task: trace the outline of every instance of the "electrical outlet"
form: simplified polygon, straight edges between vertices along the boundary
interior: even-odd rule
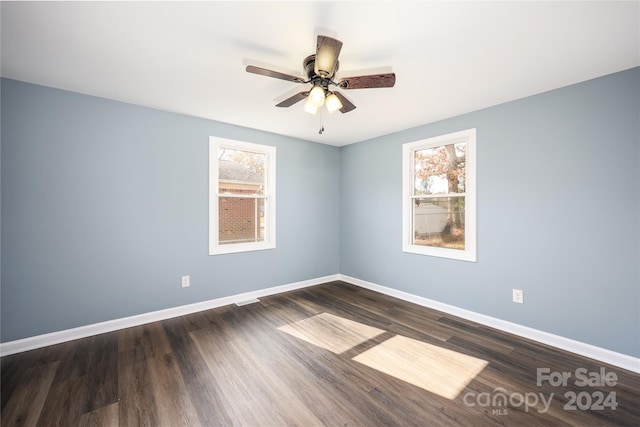
[[[190,276],[188,275],[186,276],[182,276],[181,281],[182,287],[189,287],[190,285]]]
[[[514,303],[524,304],[523,303],[523,290],[513,289],[512,290],[512,298]]]

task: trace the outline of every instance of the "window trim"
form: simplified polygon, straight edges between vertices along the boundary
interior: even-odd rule
[[[209,140],[209,255],[215,255],[272,249],[276,248],[276,147],[246,142],[211,136]],[[219,202],[220,196],[219,191],[219,173],[218,152],[219,148],[226,148],[235,150],[248,151],[265,155],[265,181],[264,196],[260,196],[265,200],[265,237],[263,242],[238,243],[219,245]]]
[[[476,128],[461,131],[424,139],[409,143],[403,144],[402,153],[402,195],[403,199],[402,242],[402,248],[403,252],[474,262],[477,262],[477,252],[476,177]],[[436,147],[458,142],[466,139],[465,191],[465,250],[416,245],[413,242],[413,209],[412,205],[415,185],[414,181],[415,177],[414,152],[424,149]]]

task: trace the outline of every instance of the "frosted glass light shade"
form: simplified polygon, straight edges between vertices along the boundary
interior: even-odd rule
[[[314,106],[318,108],[322,106],[324,104],[325,100],[325,96],[324,89],[320,86],[314,86],[310,92],[309,95],[309,100]]]
[[[311,99],[311,97],[309,97],[305,103],[304,106],[304,111],[311,114],[315,115],[317,113],[318,109],[318,107],[314,105]]]
[[[333,93],[331,93],[326,99],[326,106],[329,113],[332,113],[342,108],[343,106],[339,98]]]

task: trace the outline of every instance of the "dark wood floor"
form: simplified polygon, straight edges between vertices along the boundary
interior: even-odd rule
[[[477,324],[341,282],[336,282],[263,298],[260,302],[244,306],[229,306],[4,357],[1,361],[1,426],[233,426],[325,425],[330,426],[450,426],[613,425],[640,425],[640,375],[525,340]],[[379,351],[385,342],[409,342],[415,349],[434,348],[417,357],[432,364],[455,384],[464,382],[459,394],[447,397],[401,379],[394,369],[420,378],[410,358],[400,361]],[[336,342],[343,340],[348,347],[341,350],[327,349],[286,332],[297,325],[311,326],[309,334],[335,333]],[[566,385],[538,384],[537,368],[549,368],[549,373],[571,372]],[[463,380],[464,363],[455,367],[456,356],[487,363],[476,376]],[[591,379],[604,373],[611,385],[613,372],[616,376],[615,385],[587,386],[578,381],[581,367]],[[367,331],[377,327],[376,336],[348,345],[355,322]],[[389,374],[355,360],[365,354],[380,354]],[[324,322],[332,319],[343,322],[337,326]]]

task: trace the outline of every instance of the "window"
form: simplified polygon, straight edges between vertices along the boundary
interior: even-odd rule
[[[209,245],[209,255],[249,251],[275,248],[275,147],[235,141],[210,136],[209,151],[210,182]]]
[[[403,251],[421,254],[476,262],[475,156],[476,152],[476,141],[475,128],[463,131],[409,143],[403,145]]]

